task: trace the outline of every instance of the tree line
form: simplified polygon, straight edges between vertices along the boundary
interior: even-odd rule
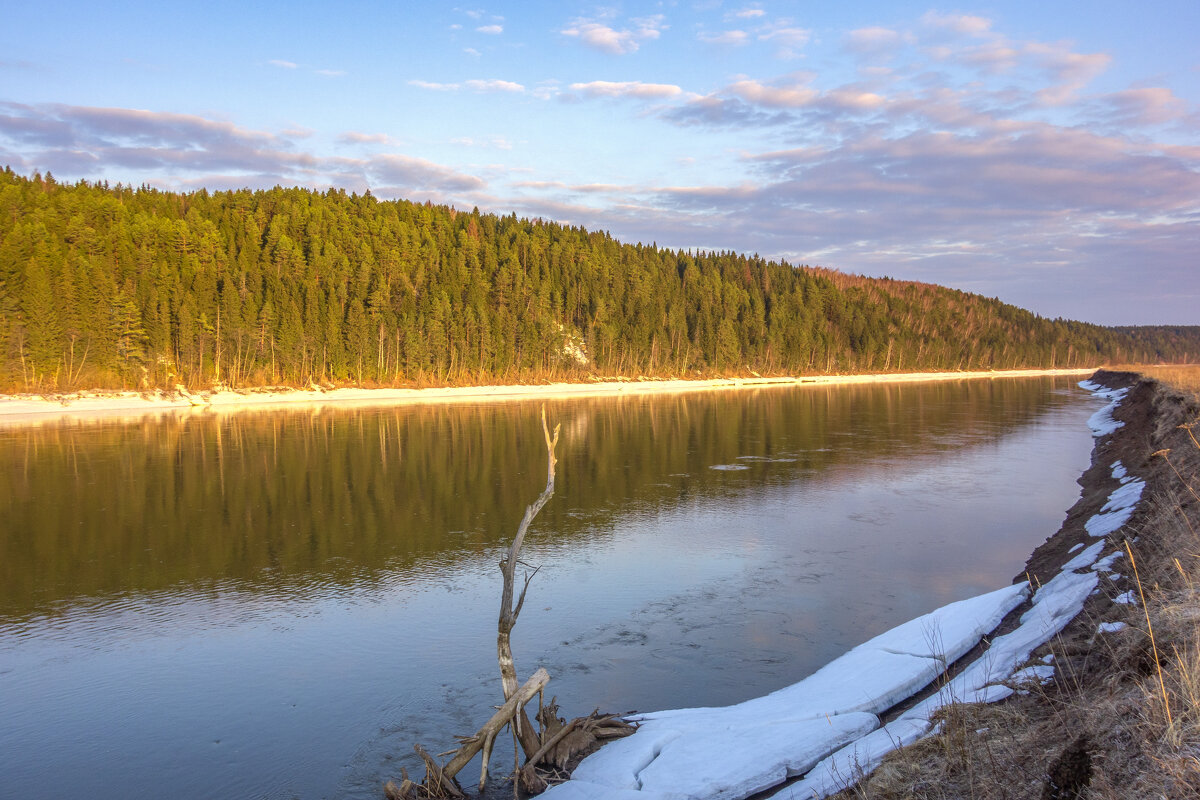
[[[1042,316],[993,299],[923,283],[858,277],[730,252],[699,252],[620,243],[604,232],[547,222],[348,193],[299,189],[176,193],[118,184],[58,183],[50,174],[22,177],[7,168],[0,175],[0,391],[59,391],[90,388],[289,384],[426,385],[584,379],[591,377],[863,372],[1091,366],[1106,362],[1194,361],[1200,353],[1200,327],[1111,328]]]

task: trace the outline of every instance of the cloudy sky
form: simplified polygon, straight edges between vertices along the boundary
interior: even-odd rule
[[[674,248],[734,250],[871,275],[929,281],[1001,298],[1041,313],[1108,324],[1200,323],[1200,1],[1064,3],[1048,0],[945,6],[892,2],[675,2],[597,5],[570,2],[475,5],[405,2],[46,2],[8,3],[0,36],[0,160],[22,174],[48,170],[61,180],[104,180],[184,190],[292,185],[349,190],[557,220]]]

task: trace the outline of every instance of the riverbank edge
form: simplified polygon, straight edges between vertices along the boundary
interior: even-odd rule
[[[1124,548],[1138,559],[1144,580],[1154,580],[1154,590],[1170,569],[1162,553],[1179,552],[1179,544],[1154,541],[1156,528],[1149,522],[1170,490],[1171,476],[1184,480],[1163,457],[1163,444],[1190,447],[1181,425],[1200,419],[1200,403],[1136,373],[1099,371],[1083,387],[1114,402],[1089,420],[1094,440],[1089,466],[1077,480],[1082,490],[1058,531],[1034,550],[1013,585],[1030,584],[1038,592],[1018,605],[974,648],[957,659],[945,674],[929,686],[879,715],[884,727],[833,754],[807,772],[752,797],[808,800],[834,795],[839,798],[953,798],[1022,797],[1061,800],[1080,797],[1072,787],[1059,794],[1063,769],[1077,773],[1081,758],[1090,766],[1080,786],[1091,782],[1090,757],[1105,765],[1120,765],[1119,774],[1095,781],[1114,790],[1098,797],[1126,797],[1122,789],[1138,776],[1152,774],[1149,767],[1087,743],[1100,742],[1118,725],[1094,726],[1089,741],[1083,724],[1062,725],[1063,708],[1069,701],[1086,710],[1099,705],[1088,692],[1106,693],[1121,675],[1143,675],[1148,626],[1138,626],[1139,606],[1133,596],[1154,598],[1129,568]],[[958,700],[959,673],[988,662],[992,643],[1015,637],[1034,611],[1043,587],[1055,593],[1072,583],[1070,610],[1006,671],[1008,688],[978,693],[994,705]],[[973,764],[998,763],[992,752],[1019,738],[1019,768],[998,774],[980,786]],[[911,727],[905,716],[933,703],[937,709],[928,720],[934,727],[923,735],[894,734],[899,738],[862,747],[870,738]],[[612,796],[663,796],[664,789],[625,792],[606,785],[579,786],[562,796],[590,797],[590,790],[606,791]],[[1131,670],[1109,657],[1121,648],[1144,665]],[[1200,447],[1197,443],[1193,457],[1186,475],[1200,474]],[[723,785],[713,785],[714,797],[742,797]],[[1046,717],[1068,730],[1045,735]],[[1145,686],[1132,693],[1145,710]],[[1128,509],[1118,522],[1112,520],[1118,507]],[[959,781],[928,779],[939,772]],[[870,751],[881,747],[891,755],[877,757]],[[1163,797],[1200,797],[1195,791]],[[1127,501],[1134,488],[1139,499]],[[1001,719],[1003,724],[976,721]]]
[[[1103,555],[1115,555],[1118,572],[1107,575],[1062,632],[1032,653],[1029,664],[1054,664],[1054,677],[1041,685],[1024,685],[1016,695],[998,704],[953,704],[944,708],[938,733],[887,755],[874,770],[854,777],[835,800],[911,798],[1119,798],[1138,796],[1200,797],[1200,761],[1196,758],[1198,677],[1187,673],[1200,657],[1200,635],[1194,632],[1200,609],[1196,577],[1200,570],[1200,502],[1194,501],[1200,467],[1200,448],[1190,427],[1200,422],[1200,399],[1137,372],[1100,370],[1091,377],[1092,383],[1128,391],[1111,416],[1121,427],[1095,438],[1090,465],[1077,480],[1082,490],[1058,531],[1035,549],[1013,583],[1046,584],[1085,546],[1104,541]],[[1085,527],[1122,484],[1112,468],[1117,461],[1147,486],[1128,521],[1104,537],[1091,536]],[[988,639],[1013,631],[1029,603],[1014,609]],[[986,652],[986,641],[958,662],[970,663]],[[889,719],[922,697],[918,696],[884,715]],[[1190,636],[1170,624],[1182,618]],[[1127,560],[1125,552],[1133,553],[1138,571]],[[787,797],[786,788],[767,793]],[[1167,714],[1167,705],[1175,705],[1174,718]]]
[[[243,390],[223,389],[192,391],[178,385],[174,391],[132,392],[83,391],[67,394],[30,394],[0,395],[0,425],[18,425],[67,418],[86,420],[137,417],[153,413],[220,412],[263,409],[274,407],[320,407],[328,405],[392,405],[620,396],[800,386],[830,386],[854,384],[899,383],[1089,375],[1096,371],[1092,368],[981,371],[730,378],[694,380],[620,379],[573,383],[495,385],[409,389],[330,388],[314,386],[308,388],[274,387]]]

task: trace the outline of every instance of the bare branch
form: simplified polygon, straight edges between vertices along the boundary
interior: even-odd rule
[[[498,623],[497,652],[504,696],[509,699],[517,690],[518,683],[511,647],[511,631],[522,608],[530,581],[537,570],[526,578],[515,609],[513,605],[515,574],[522,545],[532,521],[554,493],[556,457],[554,452],[558,439],[561,426],[557,424],[551,437],[543,406],[541,413],[541,423],[547,450],[547,483],[542,493],[526,510],[505,560],[501,564],[503,579],[501,606]],[[538,735],[533,729],[524,710],[519,709],[513,721],[513,728],[527,757],[533,755],[540,747]]]

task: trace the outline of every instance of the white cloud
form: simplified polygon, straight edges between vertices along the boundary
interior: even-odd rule
[[[492,24],[490,25],[481,26],[476,28],[476,32],[489,35],[498,35],[503,33],[503,26],[499,24]]]
[[[697,37],[700,41],[711,44],[741,46],[749,43],[751,39],[750,33],[740,30],[730,30],[717,34],[713,34],[702,32],[698,33]]]
[[[792,86],[778,87],[768,86],[753,80],[744,80],[733,83],[727,88],[728,92],[752,104],[774,108],[801,108],[809,105],[819,96],[819,92],[806,86]]]
[[[352,144],[363,144],[395,146],[399,143],[390,136],[386,134],[380,133],[371,134],[353,131],[349,131],[341,134],[337,137],[337,141],[341,143]]]
[[[758,33],[757,38],[762,41],[777,45],[776,55],[780,58],[789,59],[800,57],[799,51],[807,45],[811,37],[811,31],[785,23]]]
[[[988,34],[992,26],[992,20],[978,16],[958,14],[943,14],[934,11],[930,11],[922,16],[921,21],[924,26],[936,30],[964,36],[980,37]]]
[[[831,91],[824,95],[823,100],[827,101],[830,106],[847,110],[863,111],[876,109],[882,107],[886,102],[884,97],[876,93],[849,89],[839,89]]]
[[[635,52],[643,42],[658,39],[665,27],[663,15],[630,20],[631,27],[618,30],[603,23],[587,19],[577,19],[560,31],[563,35],[578,39],[587,46],[600,51],[616,55],[625,55]]]
[[[1054,84],[1038,93],[1039,100],[1046,105],[1058,106],[1073,100],[1079,90],[1108,68],[1112,61],[1112,57],[1104,53],[1087,54],[1073,52],[1066,44],[1050,44],[1031,42],[1025,46],[1025,51],[1030,54],[1045,71]]]
[[[406,82],[410,85],[420,88],[433,91],[450,92],[458,91],[464,88],[476,92],[496,92],[519,93],[524,91],[524,85],[510,81],[498,79],[473,79],[458,83],[441,83],[413,79]]]
[[[481,190],[487,186],[482,179],[424,159],[395,154],[386,154],[374,157],[367,162],[365,169],[366,173],[377,181],[398,185],[413,190],[462,192]]]
[[[746,8],[733,13],[733,16],[737,18],[745,19],[762,18],[766,13],[762,8]]]
[[[274,66],[285,69],[298,69],[298,64],[293,62],[284,60],[272,59],[268,63]]]
[[[677,96],[683,92],[679,85],[646,83],[638,81],[625,82],[593,81],[585,83],[574,83],[569,86],[570,90],[577,92],[589,97],[631,97],[643,99],[660,99]]]
[[[1187,104],[1169,89],[1162,87],[1150,87],[1120,91],[1103,96],[1098,99],[1106,114],[1119,123],[1137,125],[1156,125],[1180,119],[1186,114]]]
[[[463,85],[467,88],[479,92],[507,92],[518,93],[524,91],[524,85],[510,81],[496,79],[480,80],[466,80]]]
[[[455,91],[459,89],[461,85],[454,83],[444,83],[432,82],[416,79],[412,79],[406,82],[410,85],[420,88],[435,91]]]
[[[458,137],[450,139],[450,143],[466,147],[479,148],[493,148],[503,150],[509,150],[513,149],[513,144],[503,137],[494,136],[481,138],[471,137]]]
[[[905,44],[909,37],[905,34],[888,28],[875,26],[852,30],[845,37],[846,46],[851,50],[864,53],[875,53],[893,50]]]

